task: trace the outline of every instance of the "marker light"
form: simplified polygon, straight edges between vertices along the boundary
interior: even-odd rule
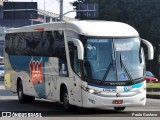
[[[44,28],[36,28],[33,30],[44,31]]]

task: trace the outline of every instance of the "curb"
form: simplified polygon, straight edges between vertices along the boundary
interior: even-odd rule
[[[147,92],[160,92],[160,88],[147,88]]]
[[[145,96],[148,98],[156,99],[160,99],[160,95],[148,94]]]

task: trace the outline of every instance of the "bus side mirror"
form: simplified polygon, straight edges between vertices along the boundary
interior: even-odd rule
[[[75,46],[77,47],[78,53],[78,58],[79,60],[83,60],[84,58],[84,48],[82,43],[79,39],[71,38],[73,39],[68,41],[72,41]]]
[[[152,45],[149,41],[142,39],[141,39],[143,43],[147,46],[148,50],[148,59],[151,60],[154,58],[154,50]]]

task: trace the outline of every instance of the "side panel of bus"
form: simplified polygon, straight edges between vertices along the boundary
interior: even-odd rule
[[[6,51],[5,58],[5,66],[6,70],[5,79],[6,87],[10,89],[11,91],[16,92],[17,92],[17,79],[21,79],[23,84],[24,94],[33,96],[41,98],[54,99],[53,94],[52,96],[54,90],[57,86],[57,78],[58,76],[67,77],[68,73],[66,72],[60,73],[61,69],[60,67],[63,64],[67,65],[66,60],[66,56],[62,55],[65,50],[60,51],[57,46],[61,47],[60,49],[64,49],[64,40],[62,31],[40,31],[38,32],[14,33],[8,34],[6,36],[5,53]]]
[[[71,68],[71,63],[74,63],[79,60],[70,61],[73,56],[70,56],[70,52],[68,47],[68,43],[67,41],[73,38],[78,38],[77,34],[71,31],[39,31],[37,32],[11,33],[6,35],[5,42],[6,40],[5,49],[5,67],[6,71],[5,76],[5,84],[6,88],[8,88],[13,92],[17,92],[17,84],[18,80],[22,80],[24,94],[31,96],[34,96],[40,98],[44,98],[46,99],[60,101],[61,85],[64,84],[67,88],[70,100],[70,104],[82,106],[81,80],[78,74],[77,67],[72,64]],[[73,54],[77,54],[76,50]]]

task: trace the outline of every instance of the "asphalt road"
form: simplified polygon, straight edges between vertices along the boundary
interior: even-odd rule
[[[37,113],[41,113],[43,117],[54,117],[54,116],[58,117],[62,117],[68,119],[68,117],[109,117],[132,117],[133,114],[139,115],[144,114],[150,114],[148,113],[155,114],[159,113],[158,114],[160,117],[160,100],[158,99],[147,99],[147,101],[146,106],[142,107],[129,107],[124,110],[125,111],[119,112],[115,112],[113,108],[109,108],[105,110],[93,109],[79,109],[73,112],[65,112],[61,104],[56,102],[51,101],[41,100],[37,99],[34,103],[25,104],[19,103],[17,96],[17,94],[13,94],[6,90],[5,89],[3,85],[3,81],[0,81],[0,111],[2,112],[6,111],[13,112],[24,113],[28,111],[30,113],[34,112]],[[136,117],[141,117],[139,116],[133,116]]]

